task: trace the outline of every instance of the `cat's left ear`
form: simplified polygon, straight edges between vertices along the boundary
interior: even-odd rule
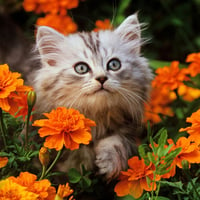
[[[140,53],[141,39],[141,24],[139,23],[137,14],[134,14],[128,17],[121,23],[117,29],[115,29],[115,32],[120,35],[121,38],[124,39],[125,42],[132,42],[134,45],[134,53]]]

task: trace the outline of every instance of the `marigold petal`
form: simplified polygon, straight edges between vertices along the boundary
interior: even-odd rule
[[[57,135],[53,135],[49,136],[45,139],[44,146],[50,149],[56,149],[58,151],[62,149],[63,148],[64,140],[64,136],[63,134],[59,134]]]
[[[79,148],[79,144],[75,142],[71,139],[70,135],[68,135],[64,134],[64,144],[67,149],[74,150]]]
[[[7,165],[8,161],[8,158],[6,157],[0,157],[0,168],[2,168]]]
[[[0,99],[0,108],[5,111],[7,112],[8,110],[9,112],[10,106],[8,102],[8,99],[7,98],[5,99]]]
[[[85,130],[78,130],[76,131],[71,134],[70,135],[73,141],[79,144],[89,144],[90,140],[91,142],[92,137],[90,133]]]
[[[131,194],[134,198],[138,199],[137,198],[141,197],[141,196],[143,192],[143,188],[141,186],[140,181],[131,181],[129,184],[129,188],[130,188],[129,190],[130,196]]]
[[[127,179],[125,180],[119,181],[115,186],[114,191],[116,192],[117,196],[124,196],[129,194],[129,183]]]
[[[151,182],[149,186],[146,179],[148,178],[147,177],[143,177],[145,178],[140,179],[140,183],[142,188],[147,191],[151,191],[153,190],[151,189],[156,190],[156,183],[154,182],[155,183]]]
[[[58,131],[54,129],[52,129],[48,127],[43,127],[39,129],[38,132],[40,136],[40,137],[44,137],[50,135],[57,135],[61,134],[61,132],[59,129]]]

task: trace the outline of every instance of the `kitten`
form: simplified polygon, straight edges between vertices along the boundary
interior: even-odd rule
[[[137,148],[135,143],[135,139],[138,135],[138,130],[141,126],[143,111],[143,103],[147,100],[150,87],[150,82],[152,78],[151,72],[148,67],[147,60],[140,55],[140,47],[143,42],[141,38],[141,25],[138,21],[136,14],[127,18],[119,27],[114,30],[108,30],[88,33],[82,32],[66,36],[59,33],[51,28],[42,26],[37,29],[36,47],[39,52],[39,58],[41,62],[41,68],[35,72],[32,84],[37,94],[37,110],[42,113],[47,112],[59,106],[71,107],[77,109],[87,117],[95,121],[97,125],[92,131],[93,140],[89,146],[81,146],[80,150],[73,151],[68,154],[65,162],[60,164],[61,170],[67,170],[73,167],[80,168],[82,163],[89,170],[98,168],[98,173],[105,176],[108,181],[117,177],[121,170],[125,170],[127,166],[127,159],[137,153]]]

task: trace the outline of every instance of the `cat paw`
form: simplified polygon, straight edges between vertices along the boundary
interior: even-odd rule
[[[100,142],[95,149],[96,153],[96,158],[95,163],[98,168],[98,174],[100,175],[104,175],[105,178],[108,182],[112,180],[113,179],[117,178],[120,173],[120,171],[125,169],[127,164],[127,162],[126,153],[124,148],[121,143],[117,142],[117,144],[110,141],[110,142],[104,139],[105,140],[101,141]]]

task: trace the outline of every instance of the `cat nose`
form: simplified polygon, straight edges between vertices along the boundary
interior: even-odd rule
[[[97,77],[96,80],[99,81],[103,86],[104,83],[108,78],[105,76],[99,76],[101,77]]]

